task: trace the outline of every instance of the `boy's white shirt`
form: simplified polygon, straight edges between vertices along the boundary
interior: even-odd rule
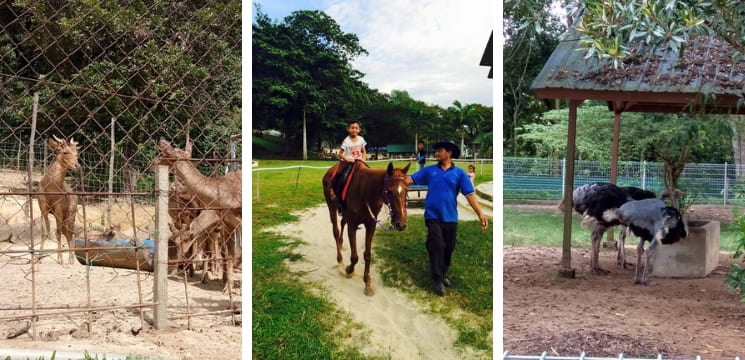
[[[366,146],[366,142],[363,137],[358,135],[356,137],[356,141],[352,141],[352,140],[348,135],[342,142],[341,149],[344,150],[344,157],[346,158],[350,157],[354,159],[361,159],[362,155],[362,149]]]

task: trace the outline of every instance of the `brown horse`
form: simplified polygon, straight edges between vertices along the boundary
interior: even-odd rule
[[[358,259],[356,240],[356,232],[359,225],[364,223],[365,229],[365,249],[364,253],[365,265],[364,276],[365,288],[364,293],[370,297],[375,293],[371,286],[370,272],[372,241],[378,221],[377,217],[384,203],[389,207],[391,215],[391,223],[396,230],[401,231],[407,227],[406,206],[408,187],[412,182],[406,175],[409,165],[403,168],[394,168],[391,162],[386,169],[371,169],[359,161],[355,163],[346,198],[340,229],[337,225],[337,212],[340,211],[330,196],[332,174],[336,174],[340,164],[335,165],[327,171],[322,180],[325,199],[328,207],[337,249],[337,261],[339,268],[343,268],[342,250],[344,225],[348,225],[348,236],[351,250],[350,265],[346,267],[345,272],[350,278]]]

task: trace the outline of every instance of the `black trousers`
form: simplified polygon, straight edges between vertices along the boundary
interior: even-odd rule
[[[431,272],[431,278],[436,283],[442,282],[449,268],[451,261],[451,257],[456,245],[457,222],[442,222],[438,220],[434,220],[430,219],[425,221],[428,231],[426,246],[430,258]]]

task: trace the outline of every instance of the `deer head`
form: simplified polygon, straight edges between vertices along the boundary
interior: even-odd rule
[[[65,140],[53,136],[53,139],[48,139],[48,146],[55,152],[56,161],[60,163],[64,169],[71,169],[76,170],[80,169],[80,165],[78,161],[79,154],[78,151],[78,143],[71,139],[69,143]]]
[[[161,139],[159,143],[159,148],[162,155],[153,163],[165,165],[169,165],[173,164],[176,160],[186,160],[191,158],[192,154],[192,142],[190,141],[188,142],[183,150],[173,147],[170,142],[166,141],[165,139]]]

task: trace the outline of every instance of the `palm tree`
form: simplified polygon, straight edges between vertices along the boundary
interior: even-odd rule
[[[448,108],[448,112],[452,114],[456,126],[456,130],[459,134],[461,138],[460,147],[462,153],[465,146],[464,141],[465,135],[468,131],[469,128],[477,128],[482,117],[476,112],[476,104],[469,104],[463,105],[457,100],[455,100],[452,106]]]

